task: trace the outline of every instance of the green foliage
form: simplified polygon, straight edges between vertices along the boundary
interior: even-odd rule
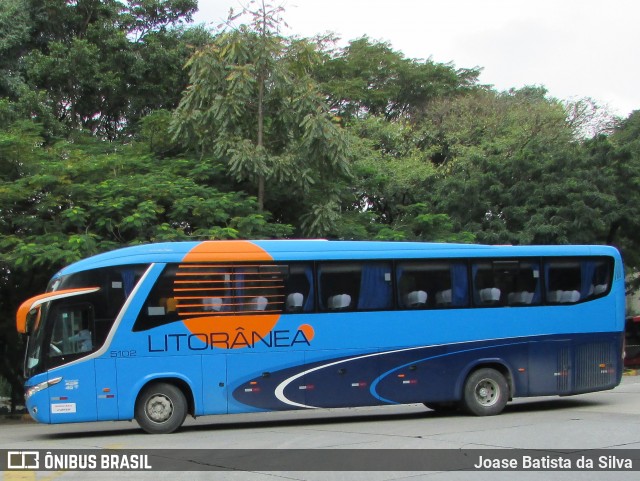
[[[160,159],[154,158],[144,151],[144,145],[116,146],[93,141],[87,137],[75,139],[74,143],[61,142],[47,149],[43,156],[43,160],[32,165],[33,173],[12,182],[1,184],[2,193],[11,216],[2,216],[3,225],[7,227],[5,240],[11,240],[17,247],[11,250],[17,254],[31,247],[32,241],[42,236],[52,236],[45,249],[62,249],[68,258],[81,257],[96,252],[97,246],[135,243],[170,238],[186,238],[190,236],[212,237],[277,236],[288,232],[287,228],[270,226],[267,215],[253,216],[256,209],[255,200],[240,192],[226,192],[213,185],[198,182],[191,173],[191,168],[196,162],[170,158]],[[44,255],[34,254],[34,260],[51,258],[51,253]],[[252,221],[238,221],[247,215]]]
[[[51,118],[62,120],[65,131],[87,129],[100,136],[111,139],[130,134],[138,120],[155,108],[174,108],[187,79],[181,68],[191,51],[190,45],[203,45],[210,36],[200,29],[185,30],[177,27],[184,21],[190,19],[197,6],[196,0],[140,0],[123,3],[115,0],[69,2],[62,0],[10,0],[0,5],[0,25],[12,26],[0,31],[0,97],[7,97],[18,104],[19,108],[52,130],[46,132],[46,141],[61,135]]]
[[[601,209],[601,217],[604,227],[602,236],[607,243],[619,246],[623,250],[626,264],[637,270],[640,265],[640,251],[638,247],[640,240],[640,203],[637,198],[637,194],[640,190],[640,111],[635,111],[619,125],[611,136],[600,135],[585,142],[587,173],[595,188],[590,193],[589,199]]]
[[[91,255],[125,245],[159,241],[197,239],[270,238],[290,236],[293,230],[290,226],[272,222],[269,212],[258,213],[256,200],[239,191],[228,191],[226,179],[214,175],[222,169],[213,165],[204,176],[198,158],[153,157],[145,144],[119,144],[106,142],[80,134],[71,141],[60,141],[48,147],[37,134],[38,126],[20,122],[0,134],[0,287],[0,299],[3,315],[0,319],[0,344],[11,343],[17,347],[10,357],[14,362],[9,373],[0,364],[0,373],[15,380],[18,386],[18,347],[13,318],[19,303],[31,294],[43,291],[50,276],[63,266]]]
[[[355,158],[354,169],[356,182],[352,189],[353,203],[346,207],[362,224],[363,232],[353,236],[363,238],[374,238],[382,240],[411,240],[465,242],[473,242],[474,234],[460,230],[448,215],[434,210],[424,201],[428,196],[426,191],[435,184],[438,172],[431,159],[431,152],[420,147],[420,139],[409,122],[390,122],[380,117],[369,116],[363,119],[354,120],[349,127],[352,134],[358,139],[354,146]]]
[[[30,23],[27,0],[4,0],[0,5],[0,66],[3,70],[9,66],[7,60],[19,50],[29,37]],[[3,79],[12,73],[4,71],[2,74]],[[6,84],[0,87],[0,92],[3,92],[2,87],[6,88]]]
[[[29,17],[28,0],[3,0],[0,4],[0,99],[10,92],[16,91],[20,88],[22,81],[16,69],[15,61],[19,56],[24,44],[28,40],[31,27],[31,22]]]
[[[318,70],[318,76],[324,87],[330,94],[332,109],[342,117],[351,118],[366,115],[382,116],[388,120],[419,116],[432,100],[449,96],[474,87],[480,72],[478,69],[455,69],[452,65],[436,63],[430,60],[420,61],[405,58],[403,54],[392,50],[387,43],[373,42],[366,36],[360,39],[352,41],[346,48],[326,61]]]
[[[211,44],[195,53],[187,63],[190,83],[176,111],[173,124],[174,140],[179,141],[187,148],[195,148],[202,155],[210,154],[225,161],[229,174],[239,183],[247,181],[255,186],[259,209],[286,204],[302,206],[302,213],[282,213],[285,223],[294,217],[303,219],[299,226],[304,235],[327,235],[337,224],[339,203],[335,197],[335,184],[349,180],[349,152],[347,136],[329,112],[317,84],[309,73],[320,56],[314,55],[309,42],[304,40],[287,40],[277,34],[280,8],[262,4],[256,11],[243,11],[253,19],[252,24],[220,33]]]
[[[10,181],[18,179],[27,174],[30,162],[33,158],[38,156],[40,152],[39,146],[42,144],[41,129],[36,125],[31,122],[25,120],[11,123],[7,129],[0,131],[0,180],[5,181]]]
[[[476,233],[478,241],[489,243],[536,244],[565,243],[611,243],[611,231],[619,217],[620,186],[632,173],[632,169],[623,174],[615,168],[615,155],[599,156],[589,155],[589,143],[580,143],[563,107],[557,100],[547,99],[543,89],[526,88],[521,90],[498,94],[490,91],[480,92],[436,105],[430,120],[423,124],[423,137],[438,148],[434,161],[438,166],[438,173],[429,202],[436,210],[449,213],[464,229]]]
[[[174,26],[185,21],[190,21],[194,12],[197,10],[197,0],[130,0],[128,3],[128,8],[124,8],[121,15],[129,33],[135,33],[139,38],[144,36],[148,33],[159,29],[163,32],[169,26]]]

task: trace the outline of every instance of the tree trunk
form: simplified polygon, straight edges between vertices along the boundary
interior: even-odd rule
[[[264,72],[260,72],[258,80],[259,84],[258,111],[258,125],[257,144],[260,151],[262,151],[264,130],[264,116],[263,107],[265,76]],[[261,213],[264,208],[265,186],[265,177],[263,173],[260,173],[258,180],[258,208]]]

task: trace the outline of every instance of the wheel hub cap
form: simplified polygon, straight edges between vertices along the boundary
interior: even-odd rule
[[[476,394],[477,401],[486,406],[490,406],[497,402],[498,396],[498,389],[490,380],[486,380],[481,382],[477,385]]]
[[[169,419],[171,416],[173,409],[172,403],[167,397],[160,395],[156,395],[151,398],[147,404],[147,412],[148,416],[152,421],[157,422],[163,422]]]

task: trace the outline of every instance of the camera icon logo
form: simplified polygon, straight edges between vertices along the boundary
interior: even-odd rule
[[[7,468],[17,470],[38,470],[40,465],[39,461],[40,453],[37,451],[8,451],[7,456]]]

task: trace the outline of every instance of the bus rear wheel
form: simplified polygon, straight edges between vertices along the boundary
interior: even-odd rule
[[[499,371],[489,368],[481,368],[470,374],[465,383],[464,390],[463,405],[466,411],[472,414],[480,416],[496,415],[503,411],[509,398],[509,389],[507,381],[503,375]]]
[[[143,430],[152,434],[166,434],[171,433],[178,429],[184,421],[188,412],[187,402],[184,393],[177,387],[171,384],[165,383],[155,383],[147,386],[142,390],[137,400],[135,408],[135,419]]]

